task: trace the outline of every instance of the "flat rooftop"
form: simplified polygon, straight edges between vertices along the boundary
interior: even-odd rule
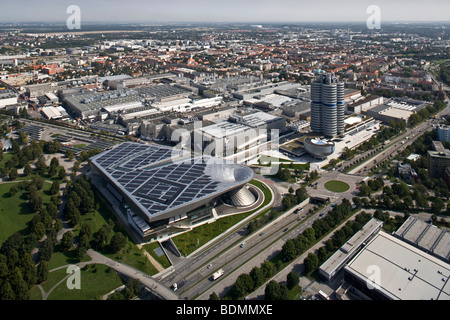
[[[409,110],[401,109],[395,108],[397,107],[388,106],[388,107],[380,111],[379,114],[382,115],[389,116],[394,118],[408,120],[411,114],[413,114],[413,112]]]
[[[383,222],[373,218],[367,222],[360,231],[359,231],[353,236],[338,250],[328,259],[320,266],[320,271],[327,274],[327,275],[331,275],[339,269],[343,267],[343,265],[367,239],[371,237],[376,232],[382,228]]]
[[[449,263],[450,259],[450,234],[448,231],[440,229],[433,225],[416,218],[410,216],[394,234],[398,237],[403,239],[412,244],[416,245],[423,250],[434,254]]]
[[[382,231],[380,231],[348,264],[345,268],[346,271],[364,281],[374,280],[374,268],[379,270],[379,277],[375,283],[379,286],[378,290],[386,296],[394,300],[450,300],[450,265],[439,259],[409,244],[404,241]]]

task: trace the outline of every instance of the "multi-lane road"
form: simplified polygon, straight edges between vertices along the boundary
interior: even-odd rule
[[[191,299],[199,296],[214,286],[220,283],[220,292],[225,286],[232,285],[227,280],[227,276],[238,270],[245,264],[250,263],[259,266],[264,260],[261,256],[266,256],[278,251],[287,239],[295,237],[303,232],[306,228],[310,227],[315,220],[323,216],[329,207],[325,208],[314,214],[308,215],[308,211],[313,208],[314,204],[307,204],[300,212],[294,213],[299,206],[294,207],[270,223],[254,233],[249,235],[245,224],[212,244],[205,250],[182,259],[169,269],[157,275],[158,281],[167,287],[171,287],[175,282],[184,284],[176,291],[181,297]],[[224,269],[224,275],[216,281],[212,281],[212,274],[219,269]],[[282,200],[279,191],[273,191],[274,196],[272,206]],[[272,190],[276,189],[276,185],[270,185]]]

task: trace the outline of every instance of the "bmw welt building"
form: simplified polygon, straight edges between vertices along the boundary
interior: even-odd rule
[[[246,185],[253,177],[253,171],[248,167],[208,156],[192,154],[187,151],[154,144],[150,145],[128,142],[124,142],[113,148],[90,158],[91,172],[91,177],[93,181],[110,201],[115,210],[127,224],[127,229],[132,231],[139,241],[144,242],[172,235],[214,218],[215,206],[221,204],[239,208],[251,207],[256,201],[257,193]]]

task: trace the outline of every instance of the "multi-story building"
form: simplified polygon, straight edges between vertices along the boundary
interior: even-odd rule
[[[443,177],[445,172],[446,168],[450,166],[450,150],[446,149],[442,151],[438,151],[428,150],[427,158],[428,160],[428,168],[430,176],[430,177],[435,178]]]
[[[344,132],[344,115],[345,111],[344,100],[344,83],[339,81],[332,73],[318,75],[311,84],[311,129],[316,132],[331,137],[335,136]]]
[[[450,126],[440,124],[436,126],[438,127],[437,128],[438,140],[441,141],[446,141],[446,142],[450,141]]]

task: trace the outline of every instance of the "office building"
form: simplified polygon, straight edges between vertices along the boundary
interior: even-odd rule
[[[445,172],[446,168],[450,166],[450,150],[446,149],[439,151],[427,150],[427,157],[429,174],[431,178],[435,178],[444,177]]]
[[[317,75],[315,79],[311,84],[311,128],[314,132],[322,134],[329,137],[335,136],[344,132],[344,116],[345,112],[344,99],[344,83],[339,81],[332,73]]]
[[[442,124],[438,124],[437,127],[438,140],[441,141],[449,142],[450,140],[450,126]]]

